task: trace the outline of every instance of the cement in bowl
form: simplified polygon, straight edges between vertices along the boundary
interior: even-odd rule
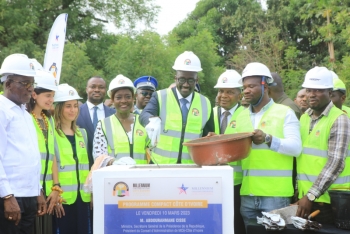
[[[216,165],[225,164],[243,159],[247,157],[251,149],[252,140],[251,137],[253,135],[250,131],[245,133],[228,134],[222,135],[218,135],[210,137],[205,137],[197,139],[183,143],[183,145],[188,147],[189,154],[194,162],[198,165]]]

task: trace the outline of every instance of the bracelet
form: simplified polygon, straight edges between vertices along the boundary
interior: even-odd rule
[[[61,187],[60,183],[55,183],[57,184],[53,184],[53,188],[54,187],[56,186]]]
[[[1,199],[6,200],[12,197],[14,197],[14,194],[10,194],[6,196]]]
[[[60,195],[64,192],[63,191],[60,187],[56,186],[55,186],[50,189],[53,191],[58,191]]]

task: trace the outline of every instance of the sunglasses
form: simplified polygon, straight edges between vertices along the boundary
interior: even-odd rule
[[[13,82],[18,83],[19,83],[27,89],[32,87],[36,88],[37,84],[34,82],[24,82],[18,81],[11,79]]]
[[[148,91],[150,92],[146,91],[141,91],[140,94],[141,94],[145,97],[148,96],[152,96],[153,91]]]
[[[181,84],[185,84],[186,82],[190,85],[191,85],[195,84],[196,80],[197,79],[192,78],[188,78],[188,79],[181,77],[182,78],[177,78],[177,79],[180,85]]]

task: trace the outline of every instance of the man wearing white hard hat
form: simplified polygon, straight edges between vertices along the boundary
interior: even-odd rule
[[[0,72],[1,80],[4,84],[4,95],[0,95],[0,134],[1,138],[0,143],[0,198],[0,233],[3,234],[31,233],[36,215],[44,215],[46,212],[46,205],[40,181],[41,163],[40,161],[41,157],[39,150],[36,131],[30,114],[26,111],[25,104],[29,102],[32,93],[35,86],[34,79],[36,73],[33,65],[27,56],[23,54],[12,54],[5,58],[1,66]]]
[[[236,132],[236,118],[241,112],[245,108],[240,105],[239,101],[241,96],[241,92],[242,84],[237,82],[241,79],[241,75],[237,71],[233,70],[227,70],[223,73],[222,73],[218,79],[217,84],[213,87],[218,90],[217,98],[218,100],[218,107],[214,107],[213,109],[215,128],[215,134],[231,134]],[[237,161],[228,164],[234,168],[234,230],[236,234],[244,234],[245,232],[244,222],[242,217],[240,213],[240,207],[241,203],[240,198],[240,190],[243,176],[242,172],[241,161]]]
[[[349,118],[339,109],[332,103],[331,98],[333,87],[333,80],[331,72],[326,67],[315,67],[307,72],[302,87],[306,89],[307,97],[309,108],[300,119],[300,129],[303,146],[302,154],[297,159],[297,164],[299,199],[298,204],[297,216],[305,218],[312,212],[316,210],[321,210],[320,215],[316,216],[315,220],[323,224],[334,222],[328,190],[337,187],[350,187],[350,158],[348,155],[350,135],[350,127]]]
[[[293,172],[293,157],[297,157],[301,151],[301,142],[299,130],[299,122],[293,110],[286,106],[274,103],[273,99],[268,96],[268,86],[273,85],[273,79],[269,69],[263,64],[255,62],[247,65],[243,71],[240,83],[243,84],[243,92],[245,100],[250,103],[250,106],[239,114],[236,121],[236,126],[237,132],[253,132],[252,143],[252,148],[248,157],[242,161],[243,177],[241,191],[241,214],[247,227],[249,219],[254,219],[258,216],[261,216],[262,211],[266,212],[288,206],[294,193],[292,174]]]
[[[196,83],[198,82],[198,72],[202,71],[200,60],[193,52],[187,51],[179,55],[175,61],[173,68],[176,72],[175,79],[176,87],[162,90],[154,92],[150,101],[140,115],[140,123],[146,128],[148,135],[151,140],[151,144],[154,148],[152,154],[152,159],[153,163],[162,164],[192,164],[193,162],[190,157],[187,147],[183,147],[182,143],[187,141],[205,136],[210,132],[214,132],[214,125],[211,105],[208,99],[199,93],[194,92]]]

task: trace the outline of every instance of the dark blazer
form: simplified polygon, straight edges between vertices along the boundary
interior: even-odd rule
[[[80,128],[84,128],[86,130],[88,138],[88,146],[87,150],[88,150],[89,163],[90,167],[91,167],[94,161],[92,154],[92,149],[94,133],[93,125],[91,119],[88,107],[86,103],[84,103],[84,104],[80,106],[80,113],[77,120],[77,124]],[[117,111],[104,105],[105,117],[108,117],[112,115]]]

